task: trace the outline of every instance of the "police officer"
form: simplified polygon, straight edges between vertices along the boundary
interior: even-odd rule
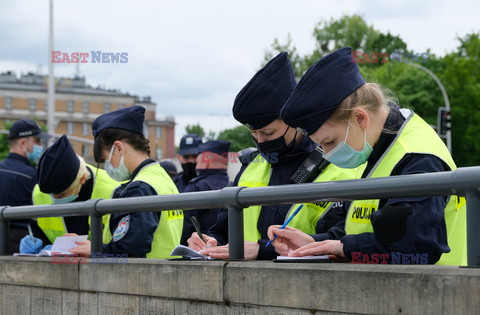
[[[281,111],[281,116],[290,126],[304,128],[313,140],[322,146],[325,159],[340,167],[349,168],[357,167],[366,162],[362,177],[367,178],[454,170],[456,166],[444,143],[430,126],[411,110],[401,109],[385,97],[379,85],[365,82],[356,64],[351,62],[351,48],[345,47],[327,56],[311,66]],[[273,244],[285,250],[295,250],[288,255],[296,256],[328,254],[352,260],[352,252],[371,256],[396,252],[412,255],[426,255],[429,263],[466,265],[466,249],[465,204],[463,198],[439,196],[433,196],[354,201],[346,205],[347,213],[345,228],[347,235],[338,239],[312,242],[297,249],[294,245],[302,233],[293,229],[279,230],[278,226],[269,228],[269,238],[279,235]]]
[[[83,158],[75,154],[73,149],[65,134],[51,146],[45,152],[40,159],[37,170],[38,182],[33,191],[33,204],[37,205],[46,204],[62,204],[71,202],[84,201],[91,199],[108,199],[112,197],[115,190],[121,184],[110,177],[105,171],[85,163]],[[38,218],[32,227],[36,237],[42,240],[43,244],[53,244],[56,237],[69,233],[74,233],[80,235],[85,235],[89,233],[88,216],[68,216],[66,217],[52,217]],[[109,228],[105,228],[103,239],[103,243],[108,243],[112,240]],[[23,245],[27,247],[32,245],[24,243],[31,243],[31,237],[27,236],[22,241]],[[104,224],[108,224],[109,215],[104,215]]]
[[[187,134],[181,138],[179,152],[177,156],[182,168],[183,172],[180,172],[173,180],[179,191],[179,192],[183,192],[185,188],[190,180],[197,176],[196,171],[196,162],[199,151],[198,147],[202,142],[202,138],[195,134]]]
[[[184,192],[189,192],[213,190],[221,189],[229,185],[229,178],[227,173],[229,158],[230,141],[217,140],[207,142],[199,145],[199,154],[197,158],[197,164],[196,168],[198,176],[191,180],[184,190]],[[198,209],[194,210],[189,210],[184,212],[184,229],[182,235],[182,240],[181,244],[187,245],[187,240],[195,230],[191,220],[192,216],[197,217],[202,234],[207,234],[210,228],[214,225],[217,220],[217,216],[219,209]]]
[[[236,97],[233,108],[233,114],[236,119],[249,128],[260,152],[235,179],[234,185],[252,187],[272,186],[292,183],[290,179],[316,145],[301,133],[285,124],[280,118],[280,110],[283,105],[296,85],[292,67],[286,53],[281,53],[265,65],[243,88]],[[277,254],[272,246],[266,247],[268,227],[273,224],[282,224],[291,205],[269,205],[265,206],[254,206],[244,209],[245,259],[270,259],[275,258]],[[224,245],[228,243],[228,225],[227,210],[223,209],[219,214],[217,222],[208,233],[207,246]],[[228,259],[228,245],[207,249],[203,252],[215,258]],[[194,232],[188,243],[193,249],[201,249],[205,246]]]
[[[41,140],[49,140],[52,136],[42,131],[39,127],[33,120],[27,119],[23,119],[16,122],[11,126],[8,137],[9,143],[9,154],[6,159],[0,162],[0,205],[19,206],[32,204],[31,196],[33,188],[37,181],[36,170],[32,164],[40,158],[43,148]],[[27,226],[29,225],[30,220],[12,220],[10,223],[10,234],[9,251],[11,254],[19,251],[19,242],[28,232]]]
[[[105,170],[114,180],[127,181],[115,193],[113,198],[123,198],[170,194],[179,193],[169,176],[156,160],[149,158],[149,145],[143,134],[144,115],[145,109],[140,106],[132,106],[99,116],[93,123],[92,128],[95,139],[94,148],[95,159],[98,163],[105,162]],[[125,213],[112,215],[110,219],[110,229],[112,233],[112,242],[103,246],[104,254],[127,254],[131,257],[167,258],[174,247],[179,244],[183,225],[183,213],[179,210],[174,211]],[[74,253],[90,255],[90,241],[78,242],[79,246],[71,250]]]

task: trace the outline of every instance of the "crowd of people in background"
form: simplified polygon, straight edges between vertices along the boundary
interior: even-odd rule
[[[0,165],[0,205],[17,206],[24,205],[61,204],[99,198],[112,199],[216,190],[229,186],[259,187],[450,171],[457,168],[444,143],[423,119],[410,110],[401,108],[390,94],[377,84],[365,82],[356,63],[352,63],[352,50],[346,46],[324,57],[311,66],[297,84],[287,52],[281,53],[272,59],[248,81],[235,98],[232,111],[236,120],[249,128],[257,148],[246,148],[239,153],[240,171],[231,182],[228,173],[230,142],[222,140],[204,141],[196,134],[186,134],[181,138],[177,158],[182,170],[179,174],[173,161],[157,161],[151,158],[148,141],[143,135],[144,107],[132,106],[101,115],[93,122],[94,152],[96,166],[88,164],[76,153],[64,134],[43,152],[43,146],[52,136],[42,131],[34,121],[23,119],[12,125],[9,135],[10,154]],[[244,209],[245,259],[271,260],[279,256],[329,255],[332,260],[350,261],[358,252],[369,256],[396,253],[422,255],[432,264],[466,265],[466,212],[464,199],[454,196],[427,196],[421,197],[255,206]],[[229,259],[227,210],[220,208],[122,213],[103,216],[103,253],[126,255],[130,257],[169,258],[173,249],[180,243],[215,259]],[[87,216],[69,216],[10,221],[10,237],[9,252],[36,253],[49,247],[59,235],[89,235],[89,222]],[[70,251],[74,254],[90,255],[91,247],[88,239]],[[312,157],[318,157],[315,167],[299,172]],[[280,226],[288,220],[288,227]]]

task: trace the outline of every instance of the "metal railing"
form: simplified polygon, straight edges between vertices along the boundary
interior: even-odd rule
[[[234,260],[243,260],[244,253],[243,209],[249,206],[288,203],[300,203],[325,201],[373,199],[425,196],[437,196],[458,195],[467,197],[467,233],[468,265],[480,265],[480,166],[462,168],[449,172],[431,173],[330,182],[285,185],[255,188],[229,187],[219,190],[168,195],[126,198],[122,199],[96,199],[59,205],[48,205],[9,207],[0,207],[0,254],[6,254],[8,241],[8,220],[52,216],[87,215],[91,216],[91,253],[102,253],[102,215],[117,213],[185,209],[228,208],[229,259]]]

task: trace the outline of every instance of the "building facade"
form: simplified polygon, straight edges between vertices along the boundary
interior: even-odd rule
[[[73,78],[55,78],[55,135],[66,134],[74,147],[76,153],[91,162],[93,158],[93,138],[91,128],[92,123],[99,115],[129,106],[140,105],[146,109],[144,131],[145,136],[150,142],[151,157],[159,160],[165,158],[174,158],[176,154],[174,141],[175,137],[174,133],[175,121],[173,117],[167,117],[160,120],[156,120],[156,104],[152,102],[150,97],[143,98],[114,90],[109,90],[98,87],[94,88],[86,84],[84,76]],[[22,74],[19,78],[12,72],[0,73],[0,129],[5,129],[5,123],[11,123],[24,118],[34,119],[39,125],[46,125],[48,97],[47,89],[48,77],[32,73]]]

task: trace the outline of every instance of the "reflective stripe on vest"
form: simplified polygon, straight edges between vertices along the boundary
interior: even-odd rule
[[[93,175],[93,187],[91,199],[111,199],[114,192],[120,183],[114,180],[103,170],[87,164],[87,166],[91,171]],[[66,232],[63,217],[47,217],[43,218],[38,218],[37,223],[52,244],[57,236],[63,236]],[[50,194],[42,193],[39,188],[38,183],[34,188],[32,195],[32,200],[34,205],[53,204]],[[111,241],[112,237],[109,226],[109,221],[110,215],[101,216],[104,227],[103,232],[103,243],[107,244]]]
[[[320,220],[331,208],[334,204],[334,202],[323,201],[325,202],[311,203],[305,204],[303,208],[296,215],[289,224],[289,226],[300,230],[307,234],[317,234],[316,228],[318,220]],[[330,163],[314,181],[315,182],[321,182],[345,180],[360,178],[367,164],[365,164],[353,169],[343,169],[331,163]],[[299,206],[299,204],[295,204],[290,209],[285,219],[289,217],[291,212]]]
[[[252,162],[251,161],[242,174],[239,179],[238,186],[245,186],[249,188],[268,186],[271,174],[271,165],[259,153]],[[251,206],[244,209],[243,215],[244,219],[244,240],[249,241],[256,242],[261,238],[261,234],[258,230],[258,221],[261,210],[261,206]]]
[[[153,235],[153,241],[151,245],[151,251],[146,254],[147,258],[170,258],[170,253],[180,242],[183,226],[183,211],[179,210],[161,211],[159,224]],[[148,184],[153,187],[158,195],[177,194],[178,192],[177,188],[165,170],[157,162],[146,165],[138,172],[137,176],[133,179],[132,183],[140,181]]]
[[[367,177],[384,177],[389,176],[399,161],[408,153],[428,154],[433,155],[441,159],[449,166],[451,170],[455,170],[456,166],[451,156],[443,142],[429,125],[417,115],[408,110],[408,115],[402,110],[405,116],[408,116],[397,136],[390,146],[377,163]],[[443,254],[437,264],[460,265],[466,265],[467,261],[466,238],[466,204],[464,198],[459,198],[456,196],[451,196],[448,200],[445,210],[445,217],[447,228],[447,234],[448,244],[451,250],[449,253]],[[347,234],[358,234],[366,232],[373,232],[373,228],[371,224],[370,217],[371,213],[378,210],[380,200],[357,200],[352,203],[348,211],[345,226],[345,230]]]

